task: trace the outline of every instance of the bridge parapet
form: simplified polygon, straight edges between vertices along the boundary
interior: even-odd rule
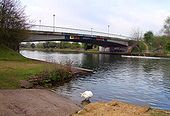
[[[90,30],[76,29],[72,28],[58,27],[51,26],[39,25],[31,25],[31,29],[29,30],[38,31],[50,32],[57,33],[65,33],[72,34],[76,34],[84,36],[84,35],[88,36],[97,37],[97,36],[110,39],[110,40],[114,39],[113,40],[119,39],[118,40],[128,41],[133,39],[131,38],[130,37],[116,34],[107,33],[103,32],[99,32]]]

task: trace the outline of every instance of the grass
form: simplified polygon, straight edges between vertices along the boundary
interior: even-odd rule
[[[44,63],[41,63],[37,61],[33,61],[29,60],[25,61],[4,61],[0,60],[0,89],[13,89],[20,88],[20,87],[19,83],[21,79],[22,80],[26,79],[31,76],[41,72],[44,69],[45,65]]]
[[[18,53],[14,51],[13,50],[8,48],[8,47],[5,46],[0,44],[0,60],[9,61],[9,60],[12,61],[26,61],[29,60]]]
[[[54,82],[61,82],[66,79],[71,78],[72,75],[70,73],[71,71],[67,68],[59,64],[52,64],[40,61],[32,60],[24,57],[18,53],[14,51],[3,45],[0,45],[0,89],[15,89],[20,88],[20,80],[26,80],[30,78],[31,77],[39,76],[41,78],[46,79],[45,81],[49,80],[48,81],[48,83],[54,84]]]
[[[38,61],[31,60],[24,57],[18,53],[10,49],[3,45],[0,45],[0,89],[13,89],[20,88],[20,83],[19,85],[20,80],[23,80],[29,78],[29,77],[39,73],[43,71],[47,64],[47,63],[42,62]]]

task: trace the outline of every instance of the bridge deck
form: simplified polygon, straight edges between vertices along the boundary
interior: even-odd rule
[[[108,33],[95,31],[90,30],[78,29],[73,28],[57,27],[52,26],[38,25],[32,25],[31,28],[31,30],[35,32],[36,31],[43,32],[47,32],[45,33],[49,32],[50,34],[57,33],[72,34],[81,36],[85,36],[90,37],[88,36],[99,37],[113,39],[118,39],[124,41],[128,41],[132,39],[131,37],[121,35]]]

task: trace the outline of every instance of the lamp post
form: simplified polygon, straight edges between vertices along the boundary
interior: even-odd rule
[[[39,20],[39,30],[41,30],[41,20]]]
[[[108,37],[109,37],[110,25],[108,25]]]
[[[53,14],[53,32],[55,32],[55,14]]]
[[[91,35],[92,37],[93,28],[91,28]]]

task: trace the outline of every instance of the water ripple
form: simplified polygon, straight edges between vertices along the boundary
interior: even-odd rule
[[[133,58],[122,58],[118,56],[97,54],[76,54],[68,53],[70,54],[62,53],[53,53],[26,51],[21,51],[21,55],[22,54],[27,57],[36,59],[45,60],[51,58],[58,62],[62,61],[65,62],[68,58],[74,61],[74,65],[95,70],[95,73],[90,75],[74,79],[68,83],[66,83],[62,86],[56,87],[56,92],[57,92],[63,95],[69,96],[71,99],[81,101],[80,93],[86,90],[90,90],[94,93],[94,97],[91,99],[93,102],[102,100],[103,101],[109,101],[113,99],[141,105],[149,105],[156,108],[165,109],[170,109],[170,59],[161,59],[163,58],[155,59],[149,58],[145,59]]]

